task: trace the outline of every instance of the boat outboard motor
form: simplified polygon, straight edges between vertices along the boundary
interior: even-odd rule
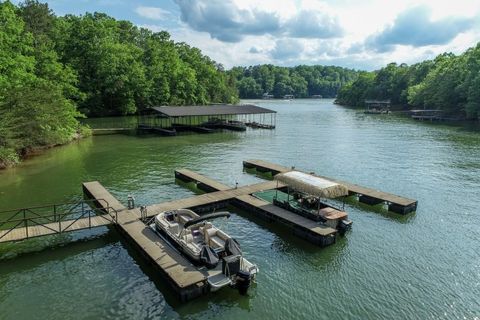
[[[225,242],[225,247],[224,245],[225,252],[227,256],[236,255],[242,256],[242,252],[240,246],[236,239],[232,238],[228,238]]]
[[[251,283],[251,276],[250,272],[241,270],[237,272],[236,277],[236,287],[241,295],[246,295]]]
[[[219,261],[219,257],[217,253],[209,246],[203,246],[201,251],[200,254],[200,261],[209,269],[215,268],[217,265]]]
[[[338,224],[338,229],[341,235],[343,236],[347,231],[351,229],[352,225],[352,221],[350,220],[341,220]]]

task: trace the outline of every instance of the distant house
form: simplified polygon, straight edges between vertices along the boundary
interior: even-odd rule
[[[274,95],[270,94],[267,92],[265,92],[262,97],[264,99],[273,99],[274,97]]]
[[[369,99],[365,100],[365,104],[367,107],[374,108],[389,108],[391,103],[391,100],[367,100]]]
[[[366,109],[364,113],[369,114],[386,114],[390,113],[390,109],[391,101],[389,100],[365,100],[365,103]]]
[[[294,99],[294,95],[290,94],[287,94],[282,98],[287,99]]]

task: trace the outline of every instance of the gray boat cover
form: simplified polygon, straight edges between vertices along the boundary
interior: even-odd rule
[[[239,244],[236,239],[232,238],[228,238],[225,242],[225,251],[227,255],[227,256],[234,255],[242,255],[242,252]]]
[[[201,251],[200,254],[200,261],[208,268],[215,268],[219,262],[219,258],[217,253],[209,246],[203,246]]]

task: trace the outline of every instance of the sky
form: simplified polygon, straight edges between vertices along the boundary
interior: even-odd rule
[[[391,62],[410,64],[432,58],[443,52],[461,53],[480,42],[480,0],[311,0],[143,0],[137,1],[115,0],[46,0],[57,15],[80,14],[87,12],[103,12],[118,19],[128,20],[139,26],[156,31],[167,30],[175,41],[180,41],[199,48],[207,55],[227,68],[268,63],[284,66],[323,64],[366,70],[375,70]]]

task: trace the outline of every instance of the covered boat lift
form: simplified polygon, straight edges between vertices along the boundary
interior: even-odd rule
[[[191,131],[199,133],[210,133],[217,129],[224,129],[238,131],[245,131],[247,126],[254,128],[270,129],[274,129],[276,125],[276,111],[249,104],[240,105],[216,104],[217,105],[199,106],[162,106],[150,108],[139,117],[139,129],[167,135],[174,135],[178,132],[183,131]]]
[[[287,200],[279,200],[277,187],[273,203],[283,208],[296,213],[310,219],[324,223],[328,226],[337,229],[342,233],[351,227],[351,221],[347,220],[348,216],[344,211],[322,202],[322,199],[328,198],[331,199],[342,197],[342,199],[349,194],[346,186],[330,180],[300,171],[293,170],[275,175],[274,179],[278,182],[284,183],[287,187]],[[291,200],[290,191],[294,191]]]

